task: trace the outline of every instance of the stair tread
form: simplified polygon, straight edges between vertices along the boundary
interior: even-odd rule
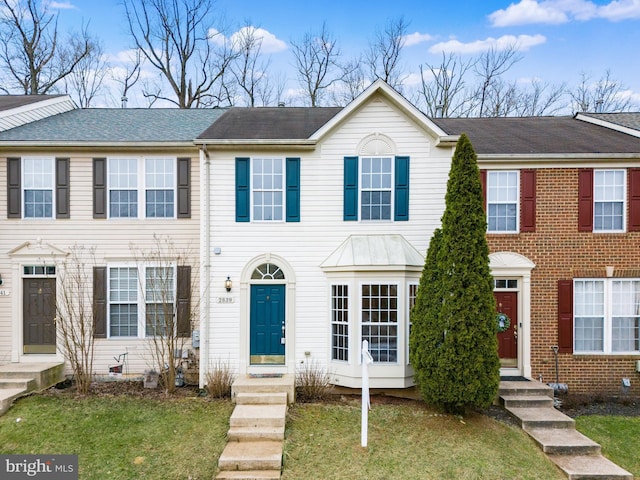
[[[535,439],[542,442],[546,445],[569,446],[583,446],[587,445],[592,446],[600,446],[596,442],[574,429],[559,429],[537,428],[532,428],[530,429],[526,429],[526,432]]]
[[[4,400],[12,398],[25,392],[27,391],[23,388],[2,388],[4,389],[0,389],[0,400]]]
[[[250,404],[248,405],[236,405],[232,414],[232,418],[255,418],[259,419],[264,418],[283,418],[286,414],[287,406],[283,404],[271,405],[256,405]]]
[[[507,407],[506,409],[524,421],[563,421],[573,423],[575,423],[573,419],[553,408],[547,407]]]
[[[591,479],[602,478],[611,479],[616,478],[628,480],[633,480],[633,475],[608,459],[601,455],[548,455],[549,458],[568,475],[570,479],[578,479],[583,477]]]
[[[222,471],[216,476],[216,480],[273,480],[281,478],[281,470],[261,470],[241,471],[235,470],[233,471]]]

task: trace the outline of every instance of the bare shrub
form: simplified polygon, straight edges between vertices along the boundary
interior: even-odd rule
[[[231,388],[236,376],[234,371],[229,364],[230,363],[218,359],[217,362],[210,366],[205,376],[206,384],[206,388],[208,395],[214,398],[225,398],[231,396]]]
[[[302,366],[297,370],[295,380],[296,390],[296,394],[298,401],[305,402],[309,402],[325,400],[332,394],[333,386],[330,382],[330,375],[316,360],[302,361]]]

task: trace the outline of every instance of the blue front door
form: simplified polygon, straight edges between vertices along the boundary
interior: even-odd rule
[[[285,364],[285,285],[251,285],[250,325],[250,364]]]

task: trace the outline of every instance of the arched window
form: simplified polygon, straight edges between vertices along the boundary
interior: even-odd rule
[[[258,266],[253,272],[251,278],[253,280],[285,280],[284,272],[277,265],[269,263],[265,263]]]

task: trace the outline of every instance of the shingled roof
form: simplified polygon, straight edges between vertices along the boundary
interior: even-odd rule
[[[0,133],[0,142],[66,143],[91,144],[145,143],[168,142],[191,142],[226,111],[222,109],[96,109],[90,108],[70,111]]]
[[[467,134],[477,154],[482,155],[520,154],[545,155],[560,154],[640,154],[640,139],[626,134],[566,116],[554,117],[511,117],[489,118],[431,118],[433,122],[449,135]]]
[[[580,113],[578,117],[590,117],[605,122],[640,131],[640,112],[620,112],[618,113]]]
[[[300,140],[307,139],[340,111],[342,107],[262,107],[258,108],[231,108],[199,136],[197,140]]]
[[[64,95],[0,95],[0,111],[3,111],[21,107],[27,105],[40,102],[51,99],[61,97]]]

